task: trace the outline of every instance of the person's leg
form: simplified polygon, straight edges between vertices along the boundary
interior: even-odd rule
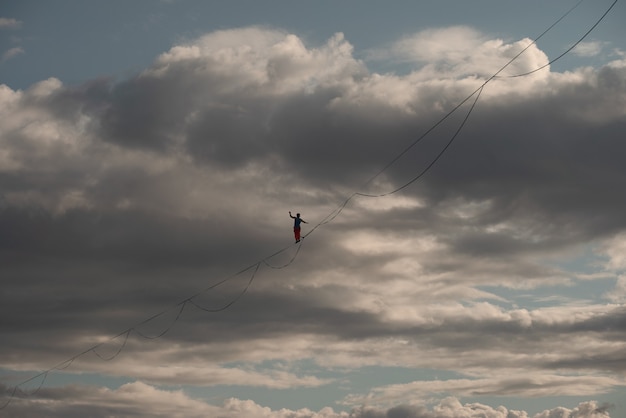
[[[297,227],[294,227],[294,234],[296,242],[300,241],[300,234],[301,228]]]

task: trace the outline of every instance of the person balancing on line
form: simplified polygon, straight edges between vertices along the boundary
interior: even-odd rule
[[[294,234],[296,242],[296,243],[300,242],[301,238],[300,236],[301,228],[300,226],[301,222],[306,223],[308,223],[300,217],[300,213],[297,213],[295,217],[292,214],[289,210],[289,214],[292,219],[294,219]]]

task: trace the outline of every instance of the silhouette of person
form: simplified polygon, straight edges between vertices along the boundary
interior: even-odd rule
[[[296,242],[296,243],[300,242],[301,238],[300,235],[301,229],[300,224],[301,222],[306,223],[308,223],[300,217],[300,213],[297,213],[295,217],[292,214],[289,210],[289,214],[292,219],[294,219],[294,234]]]

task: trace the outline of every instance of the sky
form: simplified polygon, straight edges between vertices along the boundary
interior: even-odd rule
[[[427,418],[622,418],[626,413],[626,172],[622,159],[626,152],[626,5],[612,0],[379,2],[363,1],[150,1],[2,0],[0,12],[0,416],[22,417]],[[303,241],[295,244],[290,213],[301,213]]]

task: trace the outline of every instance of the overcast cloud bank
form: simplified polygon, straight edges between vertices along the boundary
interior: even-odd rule
[[[602,67],[555,73],[547,69],[527,77],[507,78],[547,64],[548,57],[534,45],[486,88],[456,142],[428,174],[401,192],[382,198],[356,197],[335,219],[306,238],[292,265],[281,270],[261,266],[246,296],[222,314],[208,314],[186,302],[178,318],[177,303],[292,242],[287,210],[300,211],[311,229],[341,205],[352,192],[385,193],[407,182],[436,156],[468,113],[469,102],[378,176],[368,181],[531,41],[504,43],[464,27],[430,30],[402,39],[383,53],[372,51],[371,59],[395,59],[416,65],[407,75],[372,73],[341,33],[313,48],[294,35],[280,30],[252,27],[211,33],[162,53],[151,67],[127,80],[98,79],[70,87],[51,77],[23,91],[0,85],[0,259],[4,269],[0,308],[3,339],[0,357],[6,387],[19,383],[23,372],[46,370],[100,341],[102,358],[123,351],[109,363],[88,352],[58,374],[94,373],[140,381],[113,388],[70,385],[44,387],[32,398],[15,397],[9,406],[25,416],[105,416],[107,410],[156,416],[379,417],[528,417],[528,413],[456,401],[466,396],[589,397],[589,403],[542,412],[534,417],[609,417],[609,410],[592,399],[625,386],[626,316],[625,297],[626,199],[623,194],[626,117],[626,62],[619,59]],[[366,366],[452,370],[458,378],[416,381],[370,388],[369,394],[352,387],[342,389],[351,412],[273,410],[252,401],[232,399],[219,406],[161,386],[312,388],[335,384],[341,378],[324,378],[324,370],[351,370]],[[241,293],[252,272],[248,271],[193,299],[199,306],[220,307]],[[584,274],[574,274],[564,264],[580,253],[592,253]],[[125,340],[110,337],[165,309],[165,314],[133,330]],[[267,261],[279,267],[294,256],[296,247]],[[583,294],[591,283],[609,287],[602,295]],[[553,296],[549,303],[537,297],[538,288]],[[153,342],[139,335],[157,335],[169,331]]]

